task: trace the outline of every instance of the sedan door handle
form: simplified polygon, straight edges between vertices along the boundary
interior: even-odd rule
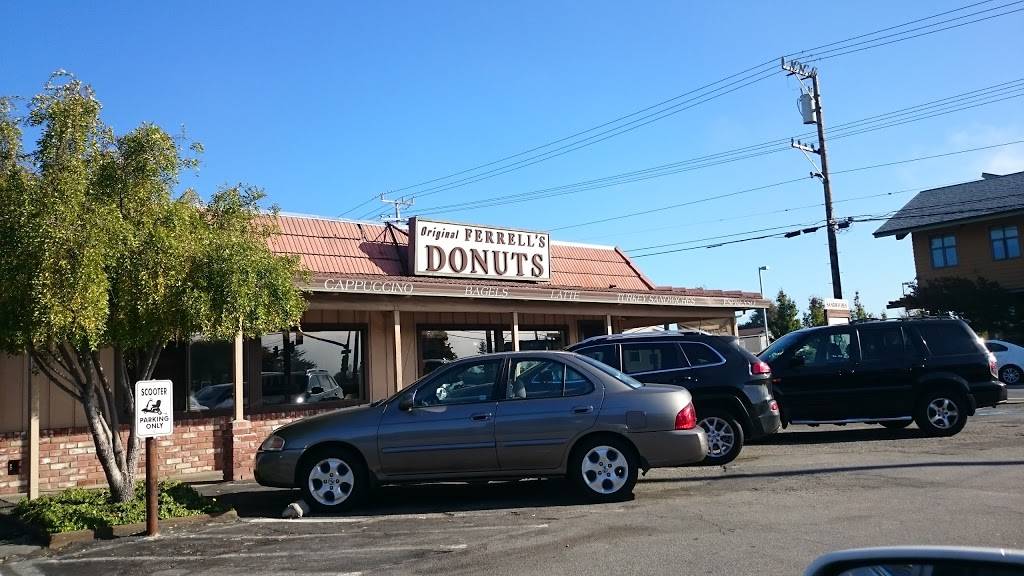
[[[492,418],[493,414],[491,413],[479,413],[471,415],[471,419],[475,421],[486,421]]]
[[[592,413],[594,409],[593,406],[578,406],[573,408],[573,413],[578,414],[587,414]]]

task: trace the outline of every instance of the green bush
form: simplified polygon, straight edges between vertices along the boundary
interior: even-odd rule
[[[135,498],[125,503],[111,502],[109,490],[72,488],[57,494],[19,502],[13,510],[13,515],[26,524],[47,533],[55,533],[86,529],[93,529],[144,522],[146,517],[145,484],[139,481],[135,487]],[[191,487],[180,482],[167,481],[159,483],[159,518],[164,519],[225,512],[228,508],[217,501],[204,497]]]

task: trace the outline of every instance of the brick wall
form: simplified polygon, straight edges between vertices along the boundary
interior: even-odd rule
[[[205,472],[225,471],[225,479],[251,479],[255,454],[261,442],[275,429],[294,420],[320,412],[325,409],[307,409],[298,411],[257,413],[248,415],[250,421],[234,423],[229,415],[175,421],[174,435],[157,440],[161,477],[167,479]],[[54,491],[70,487],[106,485],[106,479],[95,453],[92,438],[87,429],[66,429],[41,430],[39,479],[41,492]],[[0,494],[11,494],[28,491],[28,435],[15,433],[0,435]],[[7,461],[16,459],[22,460],[20,476],[7,476]],[[144,472],[145,456],[144,447],[139,460],[139,479]],[[122,437],[127,441],[128,427],[122,427]]]
[[[28,484],[28,469],[27,465],[28,447],[27,435],[20,433],[0,434],[0,494],[27,492]],[[20,473],[16,475],[7,475],[7,468],[10,460],[21,460],[21,466]]]

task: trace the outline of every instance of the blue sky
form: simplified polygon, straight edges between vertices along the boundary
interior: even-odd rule
[[[0,94],[30,96],[39,90],[54,69],[65,68],[93,85],[104,104],[104,119],[120,132],[149,120],[176,132],[182,126],[207,148],[200,172],[181,181],[207,195],[220,185],[242,181],[263,187],[284,211],[334,216],[376,194],[488,162],[582,130],[778,56],[965,5],[946,1],[825,3],[711,2],[348,2],[280,3],[262,2],[88,3],[21,1],[6,4],[5,48],[0,56]],[[782,74],[629,133],[528,168],[422,199],[412,210],[560,185],[698,156],[804,132],[795,106],[799,83]],[[826,122],[836,124],[1024,77],[1024,12],[820,63]],[[523,204],[444,214],[445,219],[545,230],[804,176],[811,166],[796,150],[691,172]],[[809,295],[831,296],[825,234],[821,232],[792,239],[773,239],[637,259],[657,284],[757,290],[757,266],[768,265],[765,293],[784,288],[804,306]],[[821,202],[821,185],[808,181],[612,223],[554,231],[555,239],[619,245],[627,249],[823,219],[821,208],[766,214],[783,208]],[[1024,109],[1019,98],[837,141],[829,147],[832,171],[1024,138]],[[1000,173],[1024,170],[1024,145],[835,176],[834,199],[977,179],[983,170]],[[847,298],[858,289],[870,311],[879,312],[914,275],[909,240],[872,239],[875,223],[862,223],[839,235],[840,261]],[[837,204],[837,216],[883,213],[903,205],[912,195],[903,195]]]

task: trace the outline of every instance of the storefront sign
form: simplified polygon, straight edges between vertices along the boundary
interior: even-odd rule
[[[409,249],[414,275],[543,282],[550,281],[550,239],[547,233],[435,221],[414,217],[409,220]]]
[[[173,431],[173,383],[169,380],[148,380],[135,382],[135,429],[138,437],[145,438],[171,435]]]
[[[829,310],[834,310],[838,311],[842,310],[849,311],[850,307],[849,303],[844,299],[827,298],[823,300],[823,305],[824,309]]]
[[[769,302],[763,299],[739,297],[697,296],[678,294],[631,292],[614,292],[503,285],[442,283],[423,281],[412,282],[355,278],[326,278],[310,284],[309,289],[324,292],[342,292],[391,296],[416,296],[538,301],[614,304],[632,304],[689,307],[719,307],[749,309],[768,307]]]

